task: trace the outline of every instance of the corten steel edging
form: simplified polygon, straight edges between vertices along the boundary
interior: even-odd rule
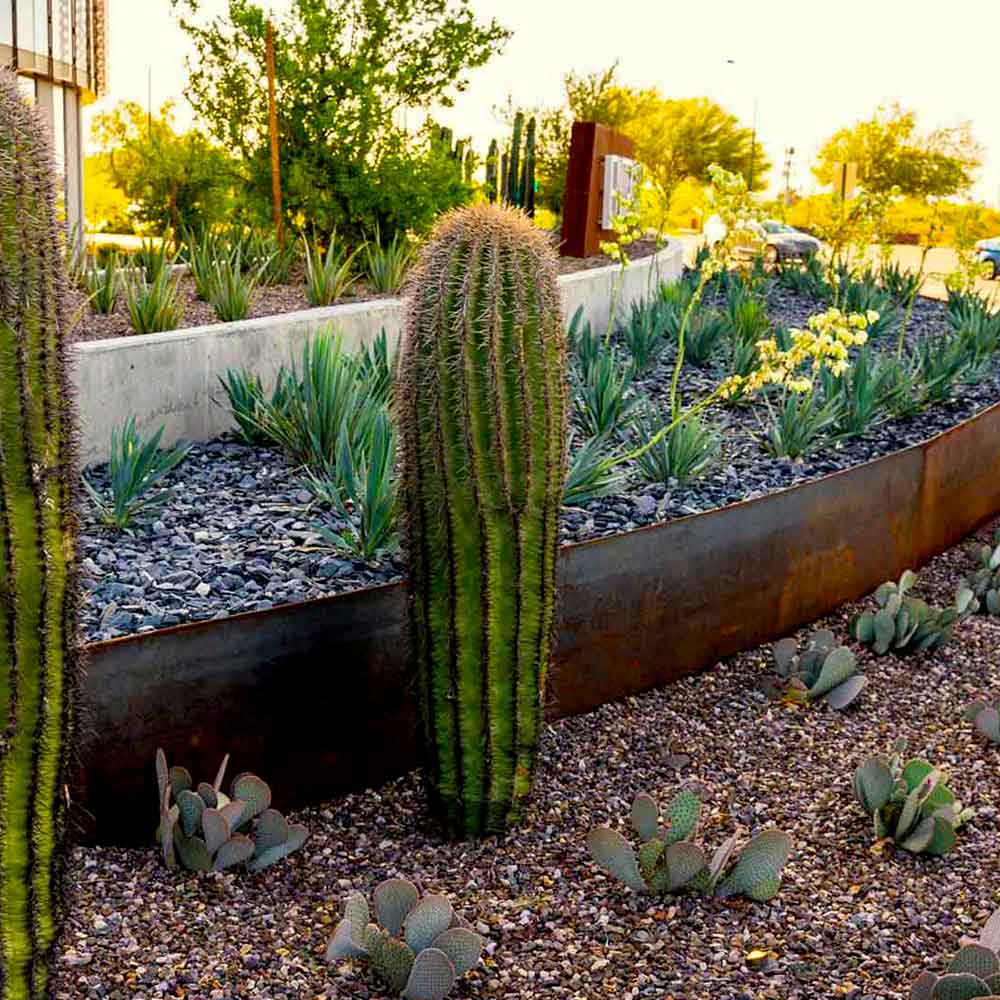
[[[999,404],[943,434],[890,456],[753,501],[565,548],[559,561],[561,622],[551,688],[553,716],[572,715],[678,677],[799,627],[957,542],[1000,511],[1000,409]],[[202,775],[211,774],[223,753],[232,752],[234,768],[257,770],[272,784],[282,809],[318,801],[399,775],[418,763],[414,705],[408,688],[404,643],[405,592],[401,584],[387,586],[93,645],[85,695],[90,715],[79,791],[97,840],[118,843],[147,840],[155,812],[152,760],[157,745]]]

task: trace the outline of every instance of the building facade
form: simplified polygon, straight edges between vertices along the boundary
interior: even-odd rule
[[[83,163],[82,106],[107,90],[107,0],[0,0],[0,64],[14,70],[21,80],[26,96],[33,99],[52,127],[57,165],[63,175],[67,224],[71,228],[83,222]]]

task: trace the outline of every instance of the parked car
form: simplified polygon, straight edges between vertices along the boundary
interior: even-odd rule
[[[763,246],[764,259],[769,265],[791,260],[804,260],[816,254],[820,250],[821,242],[810,235],[776,220],[767,220],[761,224],[754,222],[749,223],[746,228],[755,234]],[[704,225],[704,233],[707,243],[710,247],[726,236],[726,228],[719,216],[711,216]],[[744,256],[751,255],[755,248],[736,246],[736,253]]]
[[[1000,237],[995,237],[977,242],[975,246],[979,260],[984,266],[985,276],[989,279],[1000,279]]]

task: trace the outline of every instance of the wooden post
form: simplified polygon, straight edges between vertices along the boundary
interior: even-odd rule
[[[273,216],[279,245],[284,248],[284,237],[278,135],[276,96],[276,78],[273,23],[269,20],[266,27],[266,52],[269,104],[269,121],[273,206]]]

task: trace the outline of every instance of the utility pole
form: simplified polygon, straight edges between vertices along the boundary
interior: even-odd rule
[[[794,147],[788,147],[785,151],[784,179],[785,183],[785,193],[784,198],[786,207],[791,205],[791,182],[792,162],[795,151]]]
[[[278,133],[276,94],[276,79],[274,33],[273,24],[269,19],[266,26],[266,52],[269,104],[269,121],[274,224],[276,229],[279,246],[284,247],[284,238]]]

